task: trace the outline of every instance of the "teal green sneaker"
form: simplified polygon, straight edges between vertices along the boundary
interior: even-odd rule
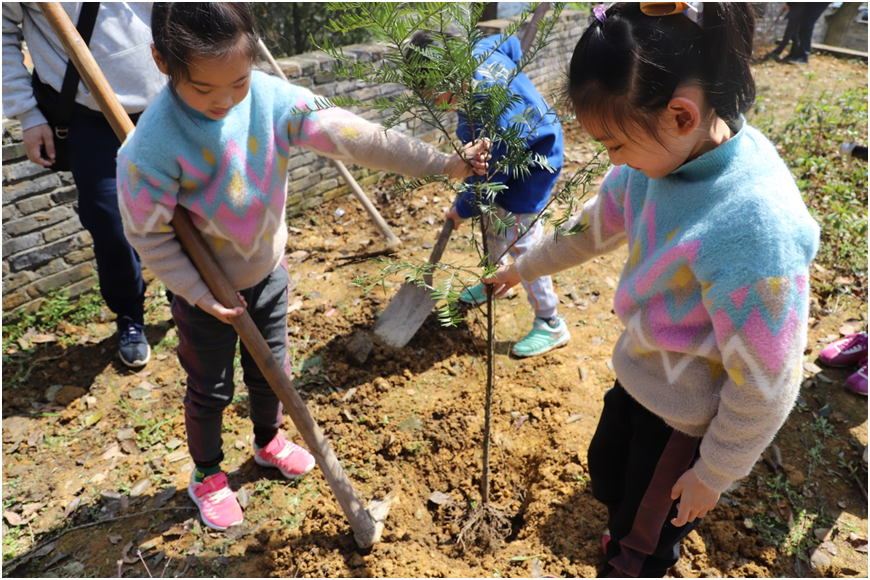
[[[522,339],[513,345],[511,352],[518,357],[526,357],[537,356],[564,345],[570,340],[570,334],[563,319],[556,318],[557,323],[554,327],[546,320],[539,318],[535,318],[532,330]]]
[[[481,283],[466,289],[461,292],[459,298],[460,301],[467,304],[486,304],[487,296],[485,289],[485,285]],[[514,293],[513,287],[503,296],[499,299],[504,299],[512,297]]]

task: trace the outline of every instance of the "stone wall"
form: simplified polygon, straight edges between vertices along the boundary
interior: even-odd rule
[[[69,173],[53,173],[28,161],[22,148],[20,125],[4,118],[2,144],[2,176],[3,198],[2,234],[3,309],[5,321],[14,320],[23,310],[34,311],[46,293],[56,288],[65,288],[71,296],[77,296],[95,285],[93,254],[90,235],[81,227],[77,215],[76,190]],[[300,149],[288,162],[288,215],[295,215],[333,198],[349,194],[350,190],[329,161]],[[323,53],[309,53],[279,60],[280,65],[291,81],[324,96],[349,95],[362,100],[376,96],[390,97],[401,91],[398,85],[375,85],[336,77],[331,71],[334,60]],[[586,15],[573,11],[565,11],[555,30],[551,44],[540,53],[526,72],[545,96],[559,91],[570,55],[587,19]],[[345,46],[344,53],[351,58],[373,63],[382,60],[386,47],[375,44]],[[417,123],[408,123],[398,128],[431,143],[439,138],[433,128]],[[381,174],[356,167],[349,167],[363,188],[381,178]],[[480,24],[488,33],[497,33],[509,24],[507,20],[496,20]],[[376,122],[380,120],[375,110],[360,109],[357,113]]]

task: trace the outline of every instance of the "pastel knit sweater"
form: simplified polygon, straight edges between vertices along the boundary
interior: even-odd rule
[[[294,145],[319,155],[415,177],[443,173],[449,156],[419,141],[367,121],[338,107],[318,111],[314,93],[254,70],[249,95],[222,120],[213,120],[174,99],[167,87],[146,110],[118,153],[118,192],[125,233],[147,267],[172,291],[194,304],[208,292],[205,283],[181,247],[170,222],[177,204],[185,207],[235,289],[240,290],[254,286],[274,270],[283,258],[288,235],[285,214],[288,158]]]
[[[625,166],[614,167],[605,178],[596,197],[586,202],[578,219],[588,228],[576,236],[549,236],[516,262],[521,276],[527,280],[561,271],[628,243],[629,254],[615,295],[615,312],[626,329],[616,343],[612,360],[619,382],[640,403],[680,432],[703,437],[695,470],[702,482],[719,492],[747,474],[787,417],[797,397],[807,333],[809,282],[808,266],[818,250],[819,228],[808,213],[792,177],[769,141],[754,129],[745,125],[733,138],[663,178],[654,180]]]

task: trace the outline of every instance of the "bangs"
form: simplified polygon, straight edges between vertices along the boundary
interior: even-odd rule
[[[649,134],[658,140],[659,111],[646,110],[640,109],[631,103],[628,95],[617,96],[610,94],[597,83],[590,83],[582,89],[571,93],[570,98],[578,123],[584,131],[600,140],[604,138],[615,138],[620,133],[634,141],[633,135]]]

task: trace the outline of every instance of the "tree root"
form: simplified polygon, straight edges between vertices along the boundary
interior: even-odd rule
[[[493,553],[501,547],[504,541],[510,534],[512,530],[511,515],[491,504],[487,503],[472,507],[470,510],[463,510],[461,504],[453,504],[450,515],[460,530],[456,539],[458,545],[463,553],[467,552],[476,545]]]

